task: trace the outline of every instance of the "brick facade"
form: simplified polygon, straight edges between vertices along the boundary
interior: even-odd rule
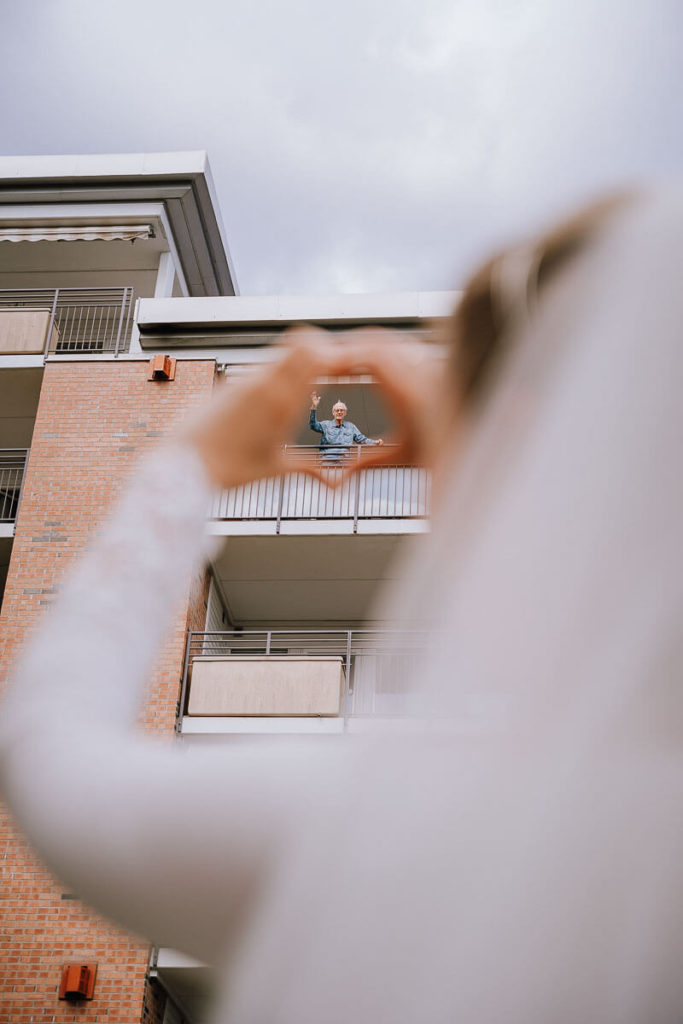
[[[12,660],[57,590],[59,581],[121,489],[135,463],[175,421],[210,395],[214,379],[213,360],[178,361],[175,381],[148,382],[146,361],[49,361],[46,366],[0,619],[0,686],[6,679]],[[145,982],[149,947],[96,917],[41,868],[5,814],[0,821],[0,855],[2,859],[2,922],[0,926],[0,1024],[107,1021],[111,1024],[160,1024],[165,999],[157,987]],[[160,733],[172,732],[182,670],[186,628],[202,628],[209,580],[203,572],[191,585],[185,606],[179,613],[151,680],[149,699],[142,716],[146,728]],[[99,963],[93,1002],[70,1004],[56,998],[62,963],[82,959]]]

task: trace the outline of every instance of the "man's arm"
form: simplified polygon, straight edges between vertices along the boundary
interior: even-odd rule
[[[322,434],[324,431],[322,424],[318,421],[317,416],[317,412],[315,408],[311,408],[310,412],[309,421],[309,427],[310,429]]]
[[[311,395],[311,403],[309,419],[309,428],[312,430],[322,434],[324,433],[324,429],[317,417],[317,410],[320,400],[320,396],[315,391]]]
[[[368,445],[383,445],[383,439],[371,439],[362,434],[354,424],[354,431],[353,440],[355,444]]]

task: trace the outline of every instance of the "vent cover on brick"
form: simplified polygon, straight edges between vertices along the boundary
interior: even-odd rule
[[[176,359],[167,355],[156,355],[150,360],[149,369],[148,380],[152,381],[171,380],[175,380],[176,363]]]
[[[95,980],[97,969],[97,962],[84,963],[68,963],[63,966],[59,991],[59,999],[73,1001],[93,998]]]

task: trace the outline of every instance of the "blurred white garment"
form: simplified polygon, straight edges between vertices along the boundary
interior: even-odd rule
[[[152,940],[223,965],[227,988],[218,1019],[250,1024],[407,1024],[592,1022],[678,1024],[683,1014],[683,634],[679,625],[683,580],[683,490],[679,450],[683,425],[683,305],[678,270],[683,237],[683,196],[678,192],[639,201],[623,212],[545,290],[454,470],[427,546],[414,549],[411,583],[391,606],[395,617],[435,627],[431,654],[402,687],[421,698],[436,727],[394,740],[304,742],[190,751],[162,746],[130,732],[137,695],[190,569],[199,556],[207,486],[193,455],[177,450],[178,472],[150,470],[137,483],[61,598],[19,669],[1,728],[3,786],[13,810],[47,863],[79,894],[105,913]],[[76,789],[90,814],[77,830],[63,818],[60,794]],[[436,726],[445,721],[477,724],[476,740]],[[183,477],[191,483],[178,495],[170,481]]]

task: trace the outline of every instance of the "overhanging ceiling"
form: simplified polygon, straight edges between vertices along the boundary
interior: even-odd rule
[[[397,534],[357,535],[228,537],[223,548],[211,564],[236,625],[288,622],[313,625],[317,623],[351,625],[363,620],[371,613],[382,584],[400,579],[402,575],[401,559],[396,558],[408,538]]]

